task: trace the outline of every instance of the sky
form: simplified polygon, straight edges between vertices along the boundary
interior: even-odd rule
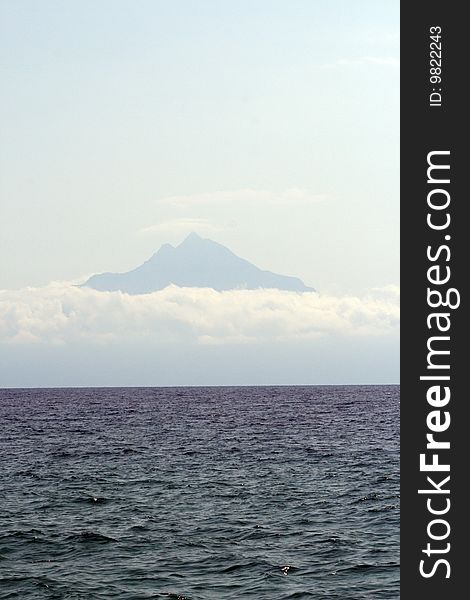
[[[4,356],[0,385],[106,384],[279,383],[398,381],[397,287],[399,280],[399,1],[358,0],[227,1],[152,0],[50,1],[3,0],[0,4],[0,54],[2,143],[0,149],[0,356]],[[101,301],[89,295],[87,309],[72,285],[99,271],[126,271],[142,263],[164,243],[178,244],[191,231],[220,242],[261,268],[299,277],[331,301],[331,312],[337,316],[339,304],[354,299],[371,321],[365,331],[326,327],[320,317],[308,322],[306,336],[285,317],[279,331],[265,330],[266,315],[256,311],[256,336],[236,333],[245,317],[233,314],[232,304],[243,300],[223,295],[219,303],[204,299],[216,312],[202,329],[187,313],[190,302],[169,301],[178,314],[165,313],[172,325],[142,321],[137,304],[121,307],[122,298],[111,298],[128,323],[137,322],[141,338],[101,322],[92,340],[88,335]],[[385,320],[394,326],[379,328],[369,310],[377,295],[386,296]],[[233,316],[232,332],[220,332],[220,313]],[[291,306],[292,320],[305,313],[281,295],[274,302]],[[69,315],[94,310],[90,319],[68,324]],[[250,351],[265,358],[259,372],[247,358]],[[164,344],[158,333],[162,326],[172,331]],[[134,345],[132,365],[124,349]],[[357,347],[365,361],[357,365]],[[31,366],[27,375],[21,367],[25,361]],[[157,369],[148,356],[159,357]],[[267,296],[260,306],[271,306]],[[89,365],[81,371],[73,365]]]

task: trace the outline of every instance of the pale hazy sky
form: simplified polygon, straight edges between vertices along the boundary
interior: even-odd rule
[[[0,168],[0,289],[12,290],[29,286],[44,287],[53,280],[79,280],[94,272],[127,270],[145,261],[163,242],[179,243],[191,230],[224,244],[261,268],[298,277],[324,294],[364,296],[370,289],[399,284],[399,0],[237,0],[54,0],[3,0],[0,4],[0,35],[1,71],[0,118],[2,125]],[[397,357],[391,349],[379,373],[396,381]]]
[[[269,0],[264,1],[114,0],[5,0],[0,3],[1,93],[1,256],[0,287],[7,288],[77,277],[102,270],[124,270],[140,263],[166,241],[177,243],[192,229],[223,243],[263,268],[298,276],[319,290],[353,292],[398,281],[398,189],[399,1]],[[296,200],[275,201],[289,190],[301,190],[301,200]],[[182,206],[165,200],[171,196],[196,196]]]

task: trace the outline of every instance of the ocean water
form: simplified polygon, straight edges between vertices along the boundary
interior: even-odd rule
[[[0,598],[86,600],[167,598],[194,600],[295,599],[388,600],[399,599],[399,388],[395,386],[324,386],[316,387],[151,388],[0,390]]]

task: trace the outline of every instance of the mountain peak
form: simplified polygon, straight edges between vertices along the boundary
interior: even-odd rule
[[[191,232],[185,239],[183,243],[186,241],[198,241],[202,240],[201,236],[200,236],[195,232]]]
[[[172,284],[181,287],[211,288],[219,290],[273,288],[301,292],[314,290],[308,287],[298,278],[280,275],[260,269],[251,263],[237,256],[224,246],[209,239],[202,238],[193,231],[176,247],[165,243],[151,258],[135,269],[126,273],[106,273],[92,276],[84,285],[102,291],[120,291],[131,294],[149,293],[163,289]]]
[[[179,247],[191,244],[199,243],[204,241],[204,239],[195,232],[191,232],[179,245],[178,247]]]

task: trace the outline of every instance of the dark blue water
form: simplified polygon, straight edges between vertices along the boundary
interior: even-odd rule
[[[0,390],[0,598],[85,600],[166,598],[199,600],[290,599],[399,599],[399,388],[394,386],[352,387],[311,387]]]

